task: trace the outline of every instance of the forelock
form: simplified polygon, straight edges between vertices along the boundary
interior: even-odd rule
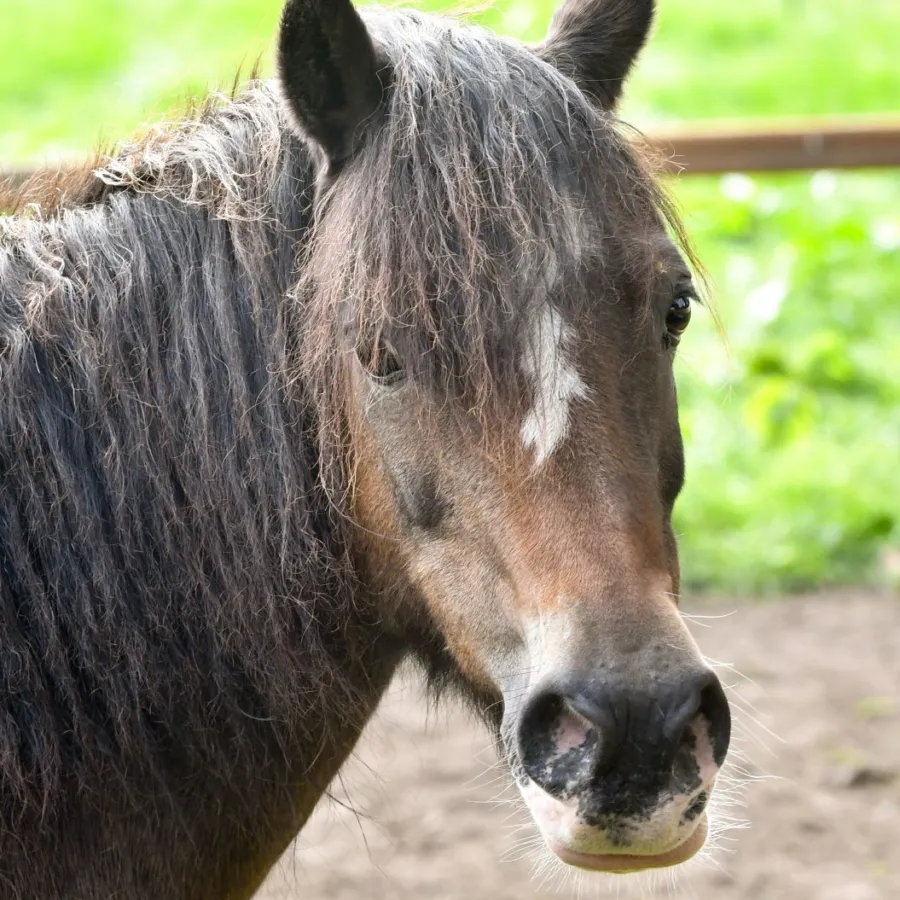
[[[418,384],[447,396],[466,396],[467,405],[507,401],[503,394],[523,381],[522,350],[541,304],[551,301],[567,321],[588,301],[586,273],[605,269],[596,260],[636,222],[658,227],[654,187],[610,116],[591,105],[574,83],[525,47],[477,27],[407,11],[370,10],[365,21],[391,72],[381,118],[370,123],[362,149],[321,196],[317,227],[299,288],[310,300],[310,361],[322,371],[335,368],[327,357],[362,335],[366,341],[386,332]]]

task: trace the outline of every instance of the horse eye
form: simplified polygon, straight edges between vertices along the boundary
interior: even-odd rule
[[[386,342],[382,340],[373,345],[368,345],[356,351],[360,361],[370,378],[381,386],[389,386],[398,384],[404,377],[404,372],[398,356],[392,347]]]
[[[690,322],[692,303],[692,294],[688,292],[683,292],[674,298],[668,310],[666,318],[666,331],[665,342],[668,347],[675,346]]]

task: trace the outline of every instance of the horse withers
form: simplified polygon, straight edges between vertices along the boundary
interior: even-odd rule
[[[151,131],[84,172],[37,179],[9,201],[20,210],[0,223],[0,898],[248,899],[297,833],[347,757],[402,660],[416,658],[435,687],[460,692],[483,715],[546,843],[563,862],[616,873],[673,865],[696,855],[708,835],[706,806],[729,743],[729,705],[677,612],[679,569],[670,516],[684,476],[672,361],[697,296],[672,212],[615,117],[621,86],[651,27],[651,0],[566,0],[543,43],[530,48],[456,22],[398,10],[357,13],[348,0],[290,0],[283,12],[276,83],[253,82],[236,97],[211,101],[179,124]]]

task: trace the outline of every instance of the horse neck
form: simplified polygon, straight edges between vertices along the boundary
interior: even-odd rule
[[[393,652],[382,653],[374,614],[368,621],[343,539],[321,489],[314,417],[290,381],[291,284],[310,223],[312,168],[298,141],[283,132],[272,169],[258,170],[265,153],[249,144],[244,167],[215,174],[222,161],[208,160],[209,180],[197,183],[197,155],[172,153],[178,164],[160,170],[149,152],[136,162],[112,160],[103,173],[110,186],[94,202],[0,225],[0,546],[0,646],[20,647],[35,683],[79,681],[60,707],[37,695],[28,699],[42,746],[59,748],[36,762],[49,794],[61,779],[92,780],[91,746],[145,746],[147,726],[139,711],[153,708],[156,729],[181,736],[210,760],[210,769],[244,766],[250,796],[256,741],[271,755],[273,742],[303,773],[326,741],[350,747],[378,700],[396,661]],[[30,776],[15,763],[0,783],[24,785]],[[0,713],[13,691],[0,672]],[[24,804],[52,802],[22,787]],[[78,647],[77,672],[60,648]],[[233,744],[226,757],[217,737],[219,726]],[[209,708],[221,719],[211,727]]]

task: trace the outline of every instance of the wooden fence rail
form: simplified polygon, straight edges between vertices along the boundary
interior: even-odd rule
[[[900,167],[900,119],[842,117],[831,119],[782,120],[694,125],[648,135],[647,141],[654,152],[664,160],[667,171],[686,175],[731,172],[761,172],[790,171],[830,168],[865,168]],[[7,187],[17,187],[29,178],[32,172],[25,170],[11,170],[0,174],[0,181]]]
[[[827,119],[786,120],[722,123],[692,126],[666,132],[659,131],[648,138],[651,146],[667,160],[669,169],[687,174],[702,174],[728,172],[793,171],[815,169],[900,167],[900,118],[841,118]]]

